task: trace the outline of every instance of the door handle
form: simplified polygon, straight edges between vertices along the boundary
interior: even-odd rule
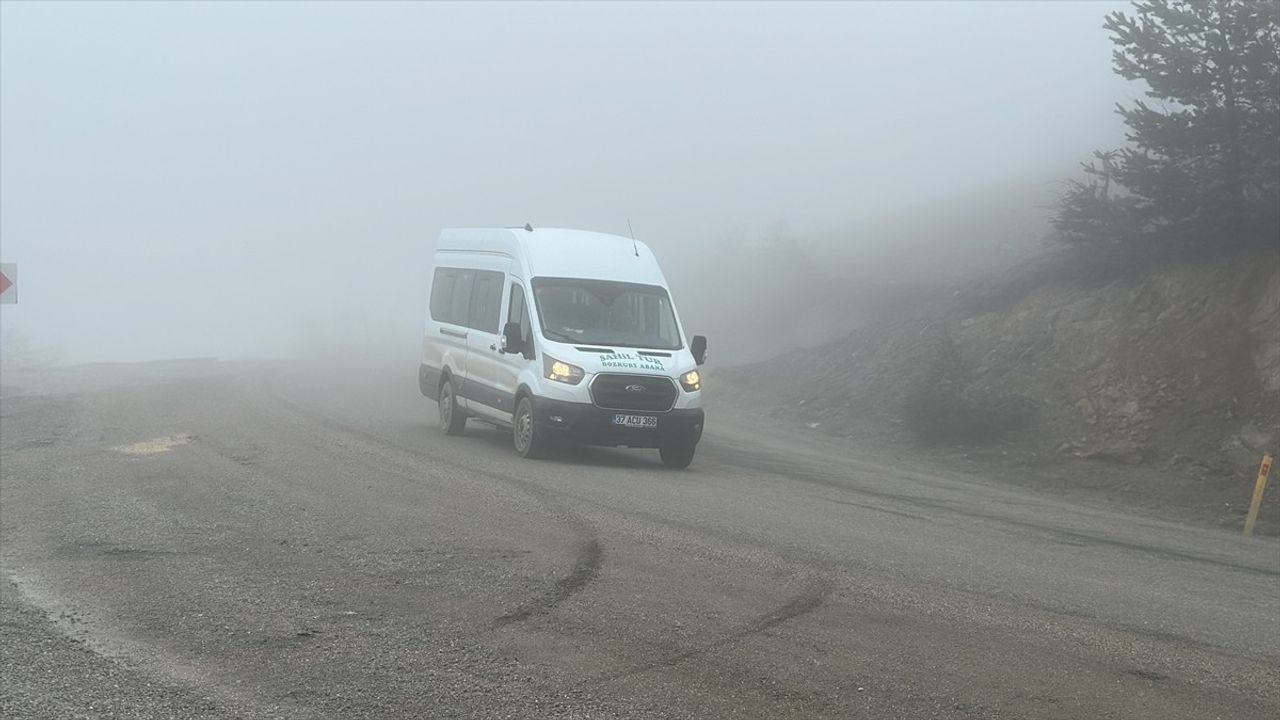
[[[467,334],[466,332],[454,330],[446,327],[441,327],[439,330],[441,334],[462,339],[467,339]]]

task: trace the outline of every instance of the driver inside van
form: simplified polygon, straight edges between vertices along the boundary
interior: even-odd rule
[[[588,325],[585,306],[575,301],[574,290],[570,288],[548,287],[537,292],[537,301],[541,304],[543,317],[550,330],[558,334],[581,335],[585,333]]]

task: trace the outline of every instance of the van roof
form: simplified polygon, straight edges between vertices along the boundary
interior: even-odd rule
[[[598,278],[653,285],[666,286],[666,281],[652,252],[644,243],[620,236],[590,231],[556,228],[451,228],[442,230],[437,247],[437,252],[480,252],[505,254],[517,259],[523,258],[532,277]]]

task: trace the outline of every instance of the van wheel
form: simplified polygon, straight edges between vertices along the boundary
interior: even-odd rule
[[[526,395],[520,398],[513,416],[513,434],[515,450],[524,458],[534,458],[541,457],[545,452],[547,441],[538,430],[534,417],[532,398]]]
[[[659,451],[662,462],[665,467],[673,469],[685,469],[690,465],[695,455],[696,445],[691,443],[681,443],[661,447]]]
[[[438,402],[441,427],[447,435],[460,435],[465,430],[466,416],[456,403],[456,397],[451,380],[446,380],[441,387]]]

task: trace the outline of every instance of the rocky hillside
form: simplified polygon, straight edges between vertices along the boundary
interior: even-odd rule
[[[838,341],[781,359],[727,371],[726,384],[742,393],[765,394],[774,415],[831,434],[939,447],[992,447],[1041,462],[1081,458],[1128,466],[1158,467],[1206,481],[1246,478],[1265,450],[1280,451],[1280,250],[1266,250],[1243,257],[1161,268],[1104,282],[1080,277],[1057,279],[1026,266],[1018,271],[1037,279],[1031,284],[1009,275],[929,311],[867,325]]]

